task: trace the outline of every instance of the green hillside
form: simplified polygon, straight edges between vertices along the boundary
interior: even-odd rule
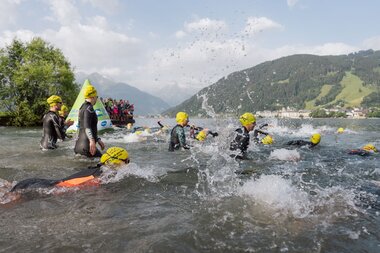
[[[276,60],[265,62],[254,67],[233,73],[211,85],[203,89],[195,95],[181,104],[167,111],[166,114],[172,115],[181,110],[186,111],[192,115],[204,116],[214,114],[238,114],[245,111],[277,110],[283,107],[292,107],[296,109],[305,109],[360,106],[367,107],[380,107],[380,51],[367,50],[347,55],[333,56],[295,55],[284,57]]]
[[[373,86],[365,86],[363,85],[363,81],[357,76],[351,73],[352,72],[347,72],[341,82],[340,82],[343,88],[343,89],[336,97],[332,104],[336,103],[340,101],[344,102],[344,107],[351,106],[360,106],[363,99],[363,98],[376,91],[376,88]]]

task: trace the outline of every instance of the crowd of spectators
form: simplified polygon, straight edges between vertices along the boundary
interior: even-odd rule
[[[100,98],[100,99],[109,115],[112,121],[113,120],[119,121],[121,122],[130,120],[128,119],[133,119],[134,108],[134,104],[130,104],[129,100],[124,100],[122,99],[118,100],[110,98],[105,98],[107,99]]]

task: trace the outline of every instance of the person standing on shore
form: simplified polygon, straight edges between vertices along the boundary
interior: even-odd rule
[[[89,157],[100,157],[102,156],[101,152],[97,149],[96,144],[97,143],[99,144],[102,150],[106,147],[105,146],[101,139],[98,136],[97,130],[97,126],[98,120],[97,115],[93,107],[96,104],[98,96],[97,97],[97,92],[94,86],[90,85],[84,89],[84,95],[85,101],[80,108],[78,117],[79,125],[79,130],[78,139],[76,142],[74,150],[76,154],[80,154]]]

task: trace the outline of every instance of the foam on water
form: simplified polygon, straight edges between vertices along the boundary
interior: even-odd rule
[[[318,132],[320,132],[320,129],[318,129],[314,128],[311,124],[302,124],[300,128],[292,132],[292,136],[293,135],[297,137],[308,137],[312,134]]]
[[[238,194],[243,197],[247,197],[269,209],[276,211],[287,212],[293,216],[299,218],[307,216],[312,210],[312,206],[307,193],[292,185],[291,181],[276,175],[263,175],[257,180],[250,180],[238,189]]]
[[[100,178],[103,185],[104,184],[119,182],[126,177],[131,176],[139,177],[151,182],[157,182],[159,181],[159,177],[164,175],[168,172],[165,169],[156,167],[157,166],[148,166],[143,168],[134,163],[130,163],[130,164],[122,166],[119,169],[115,170],[105,169],[103,173]]]
[[[290,150],[282,148],[280,149],[276,149],[272,151],[271,152],[269,158],[269,159],[285,161],[298,161],[302,158],[297,150]]]

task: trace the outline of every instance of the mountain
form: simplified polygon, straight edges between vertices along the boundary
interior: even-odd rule
[[[181,87],[178,85],[173,84],[175,85],[168,85],[157,90],[156,90],[154,94],[156,94],[165,101],[171,106],[175,106],[188,99],[193,95],[197,93],[200,90],[190,87]]]
[[[159,114],[170,107],[166,102],[159,98],[147,93],[140,90],[125,83],[112,81],[112,80],[97,73],[93,73],[89,75],[80,72],[76,74],[76,80],[80,85],[84,83],[85,79],[89,79],[92,85],[93,85],[97,88],[99,96],[105,98],[110,97],[117,100],[122,99],[129,100],[135,107],[135,114],[138,115]]]
[[[301,109],[329,108],[338,107],[343,108],[360,106],[365,108],[372,107],[380,107],[380,51],[367,50],[347,55],[331,56],[301,55],[294,55],[263,63],[248,69],[232,73],[226,77],[222,78],[210,86],[203,89],[181,104],[163,113],[172,116],[178,111],[185,111],[192,115],[202,116],[218,114],[239,114],[246,111],[276,110],[286,107]]]

